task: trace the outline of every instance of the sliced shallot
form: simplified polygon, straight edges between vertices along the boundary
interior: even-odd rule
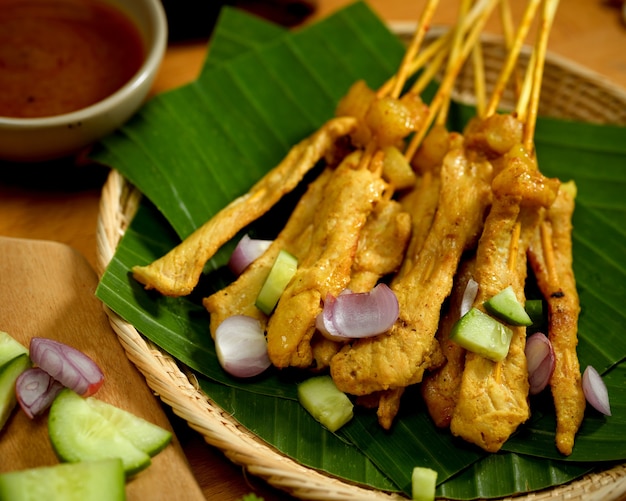
[[[101,386],[104,380],[104,375],[96,363],[84,353],[66,344],[47,338],[33,337],[30,343],[30,352],[31,360],[38,366],[63,385],[71,389],[80,395],[87,396],[94,394]]]
[[[64,388],[62,384],[39,367],[35,367],[26,370],[20,374],[16,381],[16,396],[20,406],[29,418],[33,418],[43,413],[50,405],[60,390]]]
[[[529,393],[533,395],[537,394],[543,390],[547,385],[553,373],[555,365],[555,354],[550,340],[541,331],[533,334],[527,339],[525,351],[527,360],[530,386]]]
[[[254,261],[259,257],[268,249],[272,242],[271,240],[254,239],[250,238],[248,234],[245,234],[238,243],[229,260],[228,265],[232,272],[238,276]]]
[[[462,317],[472,308],[477,295],[479,286],[477,282],[471,278],[467,282],[462,298],[460,308],[460,317]]]
[[[271,364],[267,351],[267,344],[263,330],[260,323],[257,319],[243,315],[234,315],[224,320],[217,328],[215,334],[215,343],[218,360],[225,371],[236,377],[245,378],[256,376],[265,371]]]
[[[329,298],[325,301],[323,310],[316,320],[317,325],[321,332],[329,334],[334,337],[349,338],[363,338],[378,335],[388,330],[398,318],[399,312],[399,304],[395,294],[387,285],[380,283],[369,292],[363,293],[343,293],[335,298]]]
[[[589,404],[604,415],[611,416],[611,412],[608,391],[606,386],[600,375],[595,368],[591,366],[587,366],[582,377],[582,386],[585,397]]]

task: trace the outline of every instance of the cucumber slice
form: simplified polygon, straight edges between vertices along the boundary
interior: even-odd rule
[[[256,299],[256,306],[264,313],[268,315],[272,312],[285,288],[296,272],[297,268],[297,260],[293,255],[281,249]]]
[[[28,354],[28,349],[12,337],[6,332],[0,331],[0,366],[4,365],[8,361],[20,355],[24,354]]]
[[[126,477],[136,474],[151,465],[151,459],[149,455],[138,448],[119,431],[117,427],[90,406],[83,397],[68,389],[64,389],[57,396],[51,406],[48,419],[48,429],[51,442],[56,453],[62,461],[71,462],[90,461],[111,458],[121,458]]]
[[[0,431],[3,427],[17,403],[15,388],[16,380],[23,371],[29,368],[32,364],[27,354],[22,353],[0,366]]]
[[[508,352],[513,333],[511,329],[494,318],[484,313],[476,308],[471,308],[454,326],[450,334],[450,339],[469,351],[471,351],[496,362],[503,360],[506,356]]]
[[[347,395],[339,390],[330,376],[324,375],[310,378],[298,384],[297,391],[299,400],[301,404],[312,416],[330,431],[334,432],[349,421],[353,416],[353,405]]]
[[[437,477],[437,472],[432,469],[424,467],[415,467],[412,472],[412,501],[433,501],[435,497]]]
[[[482,304],[486,311],[503,321],[511,325],[520,326],[528,326],[532,325],[532,320],[522,305],[518,300],[512,287],[509,286]]]
[[[41,499],[48,501],[122,501],[126,499],[125,490],[125,478],[121,460],[116,458],[99,461],[60,464],[0,474],[0,500],[15,501],[29,501]]]
[[[151,456],[155,456],[169,444],[172,438],[172,433],[129,412],[97,399],[90,397],[85,399],[89,406],[117,428],[129,441],[139,449]]]

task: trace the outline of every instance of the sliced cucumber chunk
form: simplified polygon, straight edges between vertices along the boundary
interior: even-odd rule
[[[57,396],[51,406],[48,419],[48,427],[50,439],[55,452],[62,461],[70,462],[91,461],[112,458],[121,458],[126,476],[131,476],[148,467],[152,463],[149,455],[138,448],[120,432],[116,425],[107,420],[87,403],[86,399],[68,389],[64,389]]]
[[[24,354],[28,354],[28,349],[16,340],[6,332],[0,331],[0,366],[4,365],[8,361],[15,358],[20,355]]]
[[[330,376],[324,375],[310,378],[298,384],[297,391],[299,400],[301,404],[311,415],[331,432],[335,431],[352,419],[353,415],[353,405],[347,395],[339,390]]]
[[[124,470],[120,458],[98,461],[60,464],[0,474],[0,501],[30,501],[39,499],[49,501],[122,501],[126,499]]]
[[[17,402],[15,387],[16,380],[23,371],[29,368],[32,364],[28,355],[23,353],[11,359],[0,366],[0,431],[8,419]]]
[[[85,400],[89,406],[117,428],[120,433],[124,436],[139,449],[153,457],[162,450],[170,443],[172,436],[171,432],[139,417],[129,412],[95,398],[90,397]]]
[[[424,467],[415,467],[412,472],[412,501],[433,501],[435,498],[437,478],[437,472],[432,469]]]
[[[268,315],[272,312],[285,288],[296,273],[298,263],[296,258],[287,251],[281,250],[278,255],[256,299],[256,306],[264,313]]]
[[[503,360],[506,356],[508,352],[513,333],[511,329],[494,318],[484,313],[480,310],[476,308],[471,308],[454,326],[450,334],[450,339],[469,351],[473,352],[496,362]]]
[[[528,326],[532,325],[532,320],[522,305],[518,300],[512,287],[509,286],[482,304],[486,311],[503,321],[511,325],[520,326]]]

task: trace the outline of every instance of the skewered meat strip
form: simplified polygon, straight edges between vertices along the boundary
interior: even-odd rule
[[[474,305],[481,308],[483,302],[508,286],[512,286],[518,298],[524,303],[524,287],[527,269],[526,252],[536,229],[541,220],[542,208],[548,207],[553,203],[558,187],[558,181],[545,178],[537,169],[533,161],[526,157],[517,147],[507,156],[505,165],[492,183],[494,201],[486,221],[477,249],[475,280],[480,286]],[[507,357],[501,362],[496,363],[472,352],[467,352],[459,396],[450,424],[452,433],[490,452],[497,452],[514,430],[529,418],[528,391],[528,372],[525,351],[526,327],[512,327],[513,335]]]
[[[134,278],[144,284],[147,289],[156,289],[166,296],[183,296],[189,294],[197,284],[205,264],[223,244],[232,238],[240,230],[267,212],[285,194],[293,190],[307,172],[314,166],[335,143],[337,139],[352,132],[356,126],[356,119],[349,117],[341,117],[330,120],[314,133],[294,146],[280,163],[264,176],[245,194],[234,200],[164,256],[145,266],[134,266],[132,270]]]
[[[377,203],[360,233],[358,246],[353,264],[348,288],[354,292],[368,292],[377,284],[380,278],[397,270],[402,261],[411,231],[411,218],[398,202],[386,198]],[[343,345],[343,342],[325,338],[322,334],[316,332],[311,343],[316,370],[327,368],[332,358]]]
[[[473,242],[480,232],[485,211],[490,199],[489,181],[491,174],[491,165],[486,162],[470,162],[463,149],[454,149],[446,156],[441,171],[441,191],[437,213],[422,249],[412,269],[405,273],[392,287],[398,298],[400,306],[400,316],[390,331],[375,337],[359,340],[344,348],[331,360],[331,374],[336,384],[342,391],[355,395],[364,395],[383,390],[403,387],[420,382],[426,369],[438,366],[443,362],[443,356],[435,336],[442,304],[450,292],[453,278],[463,251]]]
[[[455,324],[459,320],[462,299],[469,279],[473,277],[475,261],[473,257],[463,261],[457,274],[451,295],[448,310],[441,319],[437,334],[437,338],[441,345],[446,361],[441,367],[425,376],[420,388],[422,396],[427,406],[430,415],[437,427],[444,428],[449,427],[452,416],[458,397],[459,390],[462,378],[465,360],[465,349],[448,338],[449,334]]]
[[[582,388],[580,368],[576,351],[577,341],[577,326],[580,307],[572,265],[571,219],[574,209],[576,188],[573,182],[562,184],[555,202],[547,212],[544,224],[535,233],[529,252],[529,259],[540,289],[547,301],[549,313],[549,325],[548,334],[555,353],[555,369],[549,382],[555,406],[557,427],[556,432],[556,444],[559,451],[566,456],[572,453],[575,436],[583,419],[586,403]]]
[[[318,208],[318,203],[322,198],[324,189],[333,171],[329,168],[325,168],[310,184],[306,191],[300,199],[283,228],[266,251],[256,260],[233,282],[221,290],[204,299],[203,304],[210,314],[210,328],[212,336],[223,320],[234,315],[246,315],[258,319],[264,328],[267,322],[267,316],[255,306],[256,298],[279,252],[283,249],[300,259],[304,256],[310,245],[313,217]]]
[[[315,331],[315,319],[321,311],[321,303],[328,294],[336,296],[348,286],[353,262],[357,247],[360,233],[376,203],[381,200],[387,185],[381,178],[382,160],[376,154],[369,165],[363,166],[355,155],[349,155],[336,169],[327,187],[314,219],[311,245],[307,253],[299,263],[296,273],[284,291],[269,321],[267,330],[268,352],[270,359],[275,366],[281,368],[291,366],[305,368],[310,366],[313,360],[310,342]]]

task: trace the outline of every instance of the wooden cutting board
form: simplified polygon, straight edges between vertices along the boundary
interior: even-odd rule
[[[0,237],[0,329],[8,333],[28,347],[30,338],[35,336],[52,338],[70,345],[84,352],[96,361],[105,375],[105,382],[95,397],[120,407],[172,431],[171,426],[158,398],[154,396],[140,373],[128,359],[109,324],[101,303],[94,295],[99,278],[84,257],[72,248],[60,243]],[[205,499],[191,471],[179,442],[175,436],[172,443],[153,459],[152,465],[129,481],[126,489],[128,500],[174,500],[189,501]],[[0,434],[0,472],[13,471],[32,467],[57,464],[58,460],[51,447],[47,431],[47,414],[31,421],[17,406]]]

